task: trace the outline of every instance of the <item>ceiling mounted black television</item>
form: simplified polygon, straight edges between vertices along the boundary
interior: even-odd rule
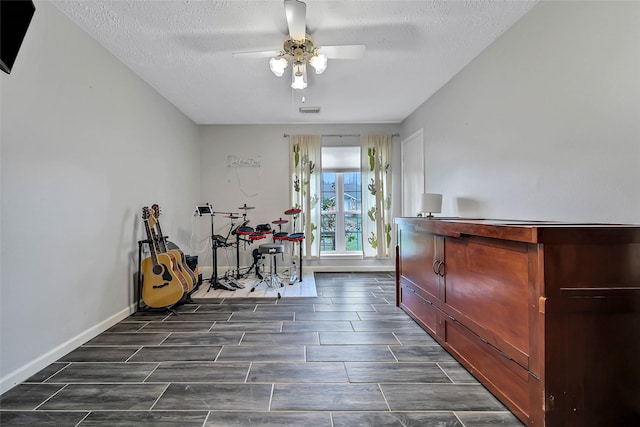
[[[35,6],[32,0],[0,0],[0,69],[8,74],[10,74],[35,10]]]

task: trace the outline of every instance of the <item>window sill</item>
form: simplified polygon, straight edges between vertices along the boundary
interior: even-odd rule
[[[321,259],[363,259],[363,254],[359,252],[351,254],[347,253],[322,253],[320,256]]]

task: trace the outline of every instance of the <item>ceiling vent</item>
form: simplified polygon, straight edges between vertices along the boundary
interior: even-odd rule
[[[320,111],[320,107],[300,107],[299,110],[300,113],[305,114],[318,114]]]

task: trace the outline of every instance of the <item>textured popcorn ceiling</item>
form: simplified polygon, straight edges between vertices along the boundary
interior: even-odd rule
[[[268,59],[240,59],[232,57],[232,53],[280,49],[288,34],[283,4],[280,0],[172,1],[98,1],[94,0],[74,1],[54,0],[54,4],[156,90],[198,124],[335,123],[400,122],[412,112],[535,5],[535,0],[507,0],[337,1],[307,0],[307,31],[317,45],[365,44],[366,55],[360,60],[330,60],[324,74],[315,76],[310,68],[307,89],[301,91],[290,89],[290,67],[281,79],[269,71]],[[321,106],[320,114],[300,114],[297,109],[302,106]]]

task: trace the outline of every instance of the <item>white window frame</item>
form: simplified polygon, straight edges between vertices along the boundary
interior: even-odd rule
[[[342,169],[338,170],[334,169],[323,169],[321,174],[328,173],[334,173],[336,177],[335,186],[335,195],[336,201],[334,209],[321,212],[321,215],[335,215],[335,247],[334,251],[321,250],[320,255],[362,255],[362,249],[346,251],[346,241],[345,216],[348,214],[359,214],[362,222],[363,209],[357,210],[345,209],[344,202],[344,173],[356,173],[360,174],[360,181],[362,181],[362,175],[360,170],[354,169]],[[361,248],[364,243],[360,242]],[[322,229],[320,233],[322,236]]]
[[[357,150],[358,154],[358,161],[351,164],[342,161],[343,157],[333,157],[331,166],[323,161],[322,166],[321,174],[328,173],[336,173],[336,189],[335,187],[336,203],[335,208],[330,211],[321,211],[321,216],[324,214],[334,214],[336,218],[335,227],[336,232],[335,239],[335,250],[331,251],[322,250],[322,244],[320,244],[320,257],[356,257],[363,258],[364,250],[346,251],[345,226],[345,215],[351,213],[360,215],[363,222],[362,203],[359,211],[349,210],[345,212],[344,207],[344,173],[352,172],[360,174],[361,192],[363,191],[362,184],[362,175],[360,153],[360,140],[359,136],[339,136],[335,137],[327,136],[323,136],[322,146],[321,150],[333,147],[342,147]],[[322,235],[322,220],[320,226],[320,235]],[[362,249],[365,242],[361,241],[360,245]],[[324,182],[323,178],[320,182]]]

